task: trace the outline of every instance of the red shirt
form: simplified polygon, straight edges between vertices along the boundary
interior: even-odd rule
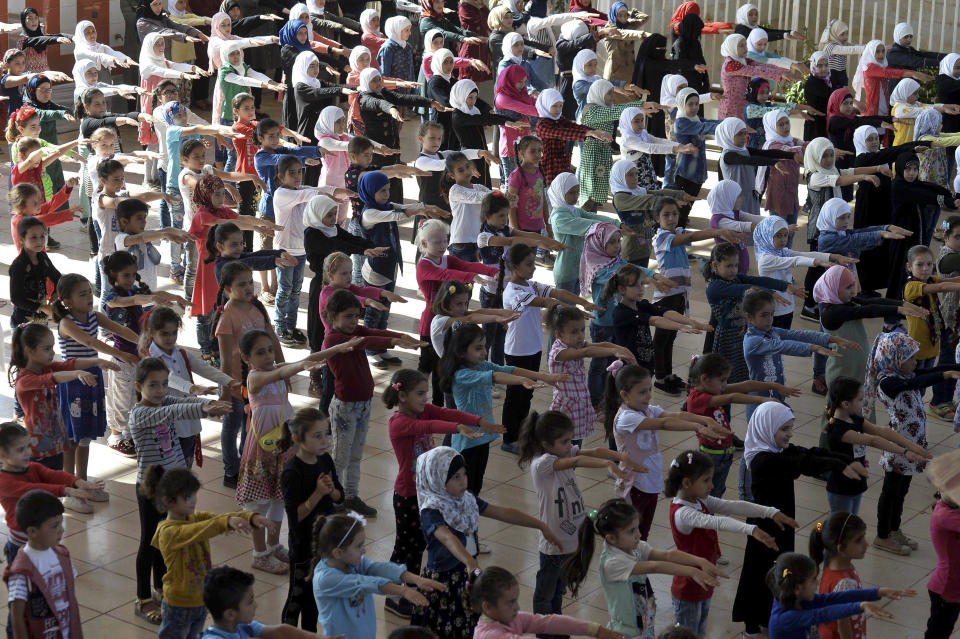
[[[60,206],[67,202],[72,191],[72,187],[64,186],[48,201],[43,203],[40,208],[40,214],[34,217],[41,220],[47,228],[56,225],[71,221],[73,218],[73,213],[67,210],[57,211]],[[21,252],[21,244],[18,232],[18,226],[23,216],[11,209],[11,231],[17,252]]]
[[[447,280],[455,280],[467,283],[472,282],[477,273],[493,278],[499,272],[496,267],[474,262],[469,262],[450,255],[444,255],[438,264],[423,256],[418,262],[416,268],[416,278],[425,302],[425,307],[421,315],[419,330],[420,336],[429,336],[434,314],[431,309],[435,297],[442,283]]]
[[[215,266],[213,262],[205,262],[208,255],[206,248],[207,235],[213,227],[205,223],[209,221],[237,219],[238,215],[237,211],[224,207],[214,213],[201,206],[195,212],[189,231],[195,238],[198,256],[197,271],[192,299],[191,316],[195,317],[209,314],[214,308],[219,288],[215,273]]]
[[[401,497],[411,497],[417,495],[414,470],[416,458],[433,447],[432,434],[452,434],[457,432],[457,425],[478,426],[480,417],[459,411],[440,407],[427,403],[422,412],[413,419],[396,411],[389,420],[389,436],[399,464],[399,470],[395,481],[394,492]]]
[[[733,445],[733,432],[723,406],[711,407],[710,402],[714,395],[692,388],[689,393],[687,401],[687,411],[691,413],[712,418],[730,434],[722,440],[708,439],[697,433],[698,442],[706,448],[715,449],[726,449]]]
[[[683,534],[678,531],[674,519],[675,512],[686,505],[672,501],[670,507],[670,525],[674,540],[678,550],[706,559],[715,564],[721,554],[719,544],[717,531],[712,529],[696,528],[689,534]],[[690,577],[673,576],[671,595],[681,601],[694,603],[710,599],[713,593],[713,588],[705,589]],[[707,506],[701,500],[700,505],[702,512],[709,514]]]
[[[332,329],[326,332],[322,345],[323,349],[343,343],[355,337],[364,337],[363,341],[351,351],[337,355],[329,359],[327,363],[335,378],[335,398],[345,402],[369,401],[373,395],[374,384],[368,361],[365,353],[366,349],[374,350],[391,348],[393,339],[402,337],[401,333],[358,326],[353,334],[348,334]]]
[[[863,588],[859,576],[853,567],[847,570],[841,571],[834,570],[825,564],[818,592],[822,595],[847,590]],[[852,626],[852,639],[866,639],[866,615],[860,614],[848,618]],[[838,630],[838,622],[818,625],[819,636],[822,639],[841,639]]]
[[[45,201],[45,192],[42,181],[43,170],[40,165],[22,172],[19,171],[17,163],[12,163],[11,170],[11,181],[12,185],[16,185],[20,183],[30,183],[34,185],[39,189],[40,193],[41,202]]]
[[[47,491],[57,497],[65,497],[65,487],[70,487],[76,482],[77,478],[69,473],[50,469],[37,462],[30,462],[28,468],[24,471],[16,471],[0,470],[0,506],[4,510],[6,524],[15,543],[22,546],[27,542],[26,535],[18,528],[15,515],[15,506],[20,497],[30,490],[39,489]]]
[[[254,164],[254,157],[259,148],[253,141],[253,134],[257,125],[257,121],[252,121],[249,123],[238,122],[233,123],[232,130],[242,133],[245,137],[232,140],[237,154],[237,158],[236,171],[256,175],[256,170]]]
[[[57,384],[53,381],[53,373],[75,370],[75,359],[69,359],[63,362],[54,362],[43,368],[39,374],[25,368],[18,372],[15,391],[18,400],[24,411],[24,422],[29,435],[29,443],[31,451],[31,458],[38,459],[55,456],[64,452],[66,443],[66,435],[58,398]]]

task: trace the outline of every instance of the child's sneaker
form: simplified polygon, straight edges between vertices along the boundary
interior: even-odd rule
[[[944,402],[946,403],[936,404],[930,403],[926,413],[931,416],[936,417],[943,420],[953,422],[956,411],[956,407],[949,402]]]
[[[185,275],[183,271],[178,270],[176,271],[171,271],[169,277],[171,281],[178,285],[182,285],[184,282],[184,277]]]
[[[285,563],[289,563],[290,559],[288,549],[281,544],[278,544],[271,550],[272,556]]]
[[[908,547],[913,550],[917,550],[919,546],[918,542],[908,537],[901,530],[897,530],[892,532],[890,536],[895,539],[900,543]]]
[[[256,570],[260,570],[268,573],[280,575],[288,573],[289,569],[289,564],[278,560],[269,550],[262,553],[254,552],[254,558],[252,564],[252,568]]]
[[[94,507],[84,500],[73,496],[67,496],[63,502],[64,508],[81,514],[90,514],[94,512]]]
[[[277,336],[280,343],[285,346],[295,346],[299,345],[299,343],[291,331],[284,330],[278,332]]]
[[[900,543],[892,534],[887,538],[876,537],[873,542],[873,547],[895,554],[905,556],[911,554],[911,548],[907,545]]]
[[[825,396],[827,392],[827,388],[824,375],[820,375],[815,377],[814,377],[811,389],[813,393],[821,396]]]
[[[263,291],[259,296],[259,300],[266,306],[274,306],[275,302],[275,295],[267,291]]]
[[[89,494],[87,501],[98,502],[109,502],[109,494],[104,490],[97,489],[99,490],[89,490],[85,491]]]
[[[294,328],[289,331],[297,342],[302,345],[308,342],[307,338],[298,328]]]

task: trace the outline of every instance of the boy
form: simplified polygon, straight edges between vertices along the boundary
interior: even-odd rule
[[[172,226],[154,231],[145,231],[146,219],[150,207],[140,199],[127,199],[118,203],[116,213],[117,224],[120,232],[115,236],[115,246],[117,251],[126,250],[138,259],[137,269],[142,282],[152,290],[157,289],[157,276],[156,267],[161,261],[160,253],[152,243],[157,240],[166,239],[173,243],[182,244],[194,241],[192,235],[185,231]]]
[[[44,490],[35,489],[24,494],[16,504],[15,513],[17,526],[27,533],[27,544],[18,553],[5,572],[4,579],[8,586],[13,639],[24,639],[67,636],[73,639],[82,639],[83,635],[75,590],[76,571],[72,565],[68,549],[59,543],[64,532],[63,519],[64,507],[57,498]]]
[[[19,549],[27,543],[27,532],[19,526],[15,514],[15,507],[18,499],[31,490],[44,490],[57,497],[65,497],[71,510],[90,514],[94,509],[82,499],[95,499],[94,491],[103,491],[104,481],[85,481],[69,473],[52,469],[39,462],[32,462],[28,431],[15,422],[0,423],[0,507],[4,509],[9,535],[4,551],[8,564],[12,563]]]
[[[254,620],[257,606],[253,589],[254,575],[228,566],[222,566],[209,571],[204,579],[203,588],[203,600],[215,623],[201,635],[201,639],[246,639],[252,637],[259,637],[265,639],[322,639],[315,633],[301,630],[286,624],[267,626]]]

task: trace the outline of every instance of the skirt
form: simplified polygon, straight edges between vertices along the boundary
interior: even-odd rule
[[[420,625],[428,627],[444,639],[472,639],[479,616],[466,608],[464,600],[467,578],[466,568],[462,564],[450,570],[438,571],[427,568],[422,571],[422,577],[440,582],[447,586],[447,592],[439,591],[424,593],[429,602],[427,607],[417,607],[410,621],[411,625]]]
[[[97,382],[94,386],[86,386],[77,379],[57,386],[60,407],[66,433],[70,440],[77,442],[85,438],[96,439],[104,435],[107,426],[104,393],[105,386],[102,373],[98,366],[87,371],[96,374]]]

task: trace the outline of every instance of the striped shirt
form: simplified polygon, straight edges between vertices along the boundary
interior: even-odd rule
[[[676,282],[679,286],[664,294],[658,289],[654,289],[653,298],[654,302],[668,296],[687,293],[691,286],[691,275],[686,244],[671,245],[676,235],[688,232],[682,227],[677,227],[673,232],[662,229],[658,229],[653,241],[655,254],[658,264],[658,269],[661,275]]]
[[[129,426],[135,444],[138,469],[137,484],[142,483],[147,469],[158,463],[166,469],[186,466],[175,423],[184,420],[198,420],[203,417],[203,405],[207,400],[195,397],[178,397],[166,396],[160,406],[135,405],[129,414]]]
[[[65,359],[76,358],[94,358],[98,356],[97,351],[78,342],[58,331],[59,345],[62,357]],[[68,314],[65,319],[70,319],[84,332],[91,336],[92,338],[97,339],[98,327],[97,311],[88,314],[85,322],[78,319],[71,314]]]

